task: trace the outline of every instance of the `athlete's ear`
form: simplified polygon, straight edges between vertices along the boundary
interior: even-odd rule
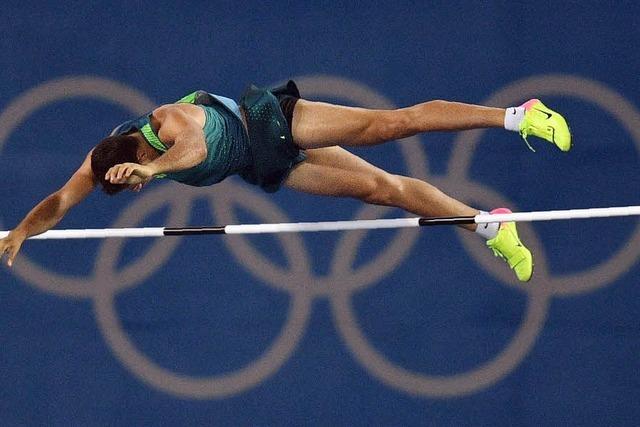
[[[147,156],[145,150],[139,145],[136,152],[137,163],[140,164],[145,164],[143,163],[147,160]]]

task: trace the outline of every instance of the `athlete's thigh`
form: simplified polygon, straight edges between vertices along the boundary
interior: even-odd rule
[[[340,147],[327,147],[307,150],[307,159],[292,170],[289,176],[285,182],[285,186],[306,193],[330,196],[364,198],[371,194],[375,189],[376,183],[388,173],[383,170],[374,166],[357,156]]]
[[[296,104],[293,114],[292,129],[293,138],[296,144],[305,149],[324,147],[336,145],[368,145],[383,142],[375,130],[375,125],[385,119],[389,114],[389,110],[374,110],[362,108],[336,105],[322,102],[317,102],[300,99]]]

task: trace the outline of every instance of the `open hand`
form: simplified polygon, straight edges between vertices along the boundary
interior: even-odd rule
[[[4,257],[7,265],[11,267],[16,256],[20,249],[25,238],[17,235],[11,232],[6,238],[0,240],[0,262]]]
[[[136,185],[148,183],[153,178],[154,174],[154,170],[150,167],[146,165],[142,165],[135,163],[124,163],[113,166],[109,169],[104,178],[113,184],[123,184]]]

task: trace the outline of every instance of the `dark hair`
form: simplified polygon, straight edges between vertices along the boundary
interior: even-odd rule
[[[104,139],[94,148],[91,158],[91,165],[92,171],[95,177],[100,183],[104,192],[110,195],[113,195],[127,188],[128,184],[113,184],[105,179],[105,175],[109,169],[115,165],[128,162],[137,163],[137,151],[138,143],[135,137],[127,135],[121,135],[119,136],[110,136]]]

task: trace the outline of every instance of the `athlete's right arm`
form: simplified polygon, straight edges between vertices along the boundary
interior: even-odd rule
[[[31,210],[16,228],[12,230],[6,238],[0,240],[0,259],[6,256],[7,265],[12,266],[14,260],[23,243],[27,238],[44,232],[54,227],[71,208],[87,197],[96,186],[97,182],[94,178],[91,168],[91,151],[85,159],[80,167],[72,176],[62,188],[48,196]]]

